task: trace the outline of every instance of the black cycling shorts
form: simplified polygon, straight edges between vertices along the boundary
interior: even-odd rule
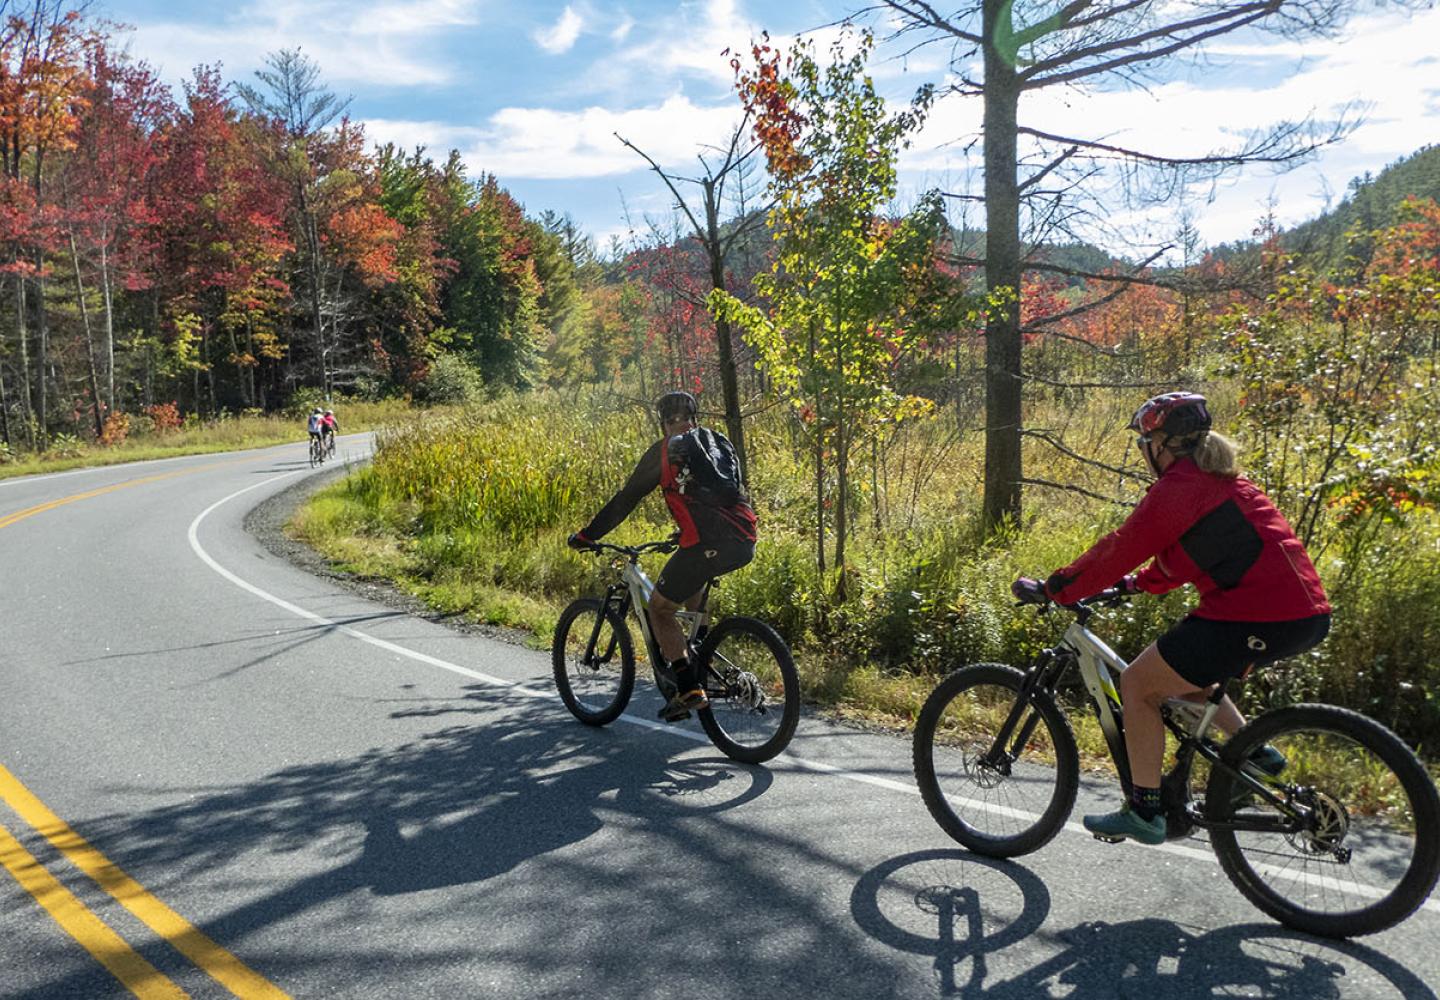
[[[1253,666],[1261,666],[1302,653],[1319,644],[1328,635],[1331,615],[1321,614],[1301,619],[1275,622],[1220,621],[1190,615],[1180,621],[1157,640],[1159,653],[1168,665],[1184,679],[1199,688],[1242,675]]]
[[[661,595],[677,604],[683,604],[701,591],[710,580],[745,566],[753,559],[755,544],[752,540],[728,539],[720,542],[701,541],[692,546],[680,549],[672,555],[663,568],[656,582],[656,589]]]

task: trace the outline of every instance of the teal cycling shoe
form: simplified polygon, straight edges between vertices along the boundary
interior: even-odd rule
[[[1099,838],[1115,841],[1129,838],[1146,845],[1158,845],[1166,840],[1166,822],[1163,815],[1158,815],[1152,820],[1144,820],[1127,805],[1117,812],[1083,816],[1084,828]]]
[[[1289,763],[1283,753],[1270,744],[1265,744],[1250,754],[1246,761],[1272,778],[1277,777]],[[1231,808],[1237,810],[1252,802],[1253,794],[1248,786],[1236,781],[1231,797]]]

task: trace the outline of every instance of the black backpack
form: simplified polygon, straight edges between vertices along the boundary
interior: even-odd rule
[[[740,503],[749,504],[749,495],[744,485],[738,457],[732,444],[724,435],[703,427],[696,427],[670,440],[670,461],[676,472],[676,487],[679,492],[712,506],[727,508]]]

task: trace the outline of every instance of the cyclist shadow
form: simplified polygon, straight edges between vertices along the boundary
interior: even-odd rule
[[[1080,1000],[1121,997],[1209,998],[1218,995],[1250,995],[1311,1000],[1342,996],[1357,963],[1365,966],[1393,985],[1398,996],[1434,998],[1434,992],[1397,961],[1364,945],[1313,938],[1275,924],[1255,923],[1198,931],[1159,917],[1119,922],[1092,921],[1040,934],[1050,908],[1050,894],[1039,878],[1018,863],[989,859],[959,850],[943,849],[902,855],[878,865],[861,878],[852,894],[852,916],[865,933],[899,950],[933,957],[937,992],[943,996],[1020,1000],[1055,995]],[[1061,948],[1015,977],[990,982],[990,957],[1028,938],[1038,950],[1059,944]],[[1002,963],[1008,968],[1025,959],[1017,954]]]
[[[382,811],[364,818],[365,835],[360,856],[352,863],[350,876],[379,895],[397,895],[452,885],[480,882],[509,872],[530,860],[598,835],[611,821],[605,814],[611,811],[651,825],[666,825],[681,816],[728,810],[765,792],[772,779],[768,771],[745,768],[723,758],[667,760],[647,777],[635,769],[615,765],[614,761],[590,763],[529,779],[494,792],[452,821],[431,821],[410,834],[403,831],[397,813]]]

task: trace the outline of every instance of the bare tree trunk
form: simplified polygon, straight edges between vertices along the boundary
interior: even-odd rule
[[[106,403],[110,412],[115,412],[115,363],[112,289],[108,266],[108,254],[106,244],[109,234],[108,226],[102,234],[101,248],[101,276],[104,313],[106,356],[107,390]]]
[[[311,318],[320,373],[320,386],[325,399],[330,398],[330,383],[322,321],[320,251],[317,221],[311,206],[307,187],[302,183],[299,187],[299,200],[302,217],[302,228],[306,240],[310,283],[310,302]]]
[[[36,302],[38,342],[39,346],[37,358],[39,377],[38,387],[37,432],[38,441],[41,447],[48,445],[48,398],[47,389],[49,380],[47,371],[49,367],[48,348],[48,319],[46,307],[45,278],[37,276],[36,284],[37,292]],[[43,259],[37,254],[37,272],[43,268]]]
[[[5,384],[3,358],[0,358],[0,435],[3,435],[3,441],[6,446],[11,445],[11,437],[8,407],[8,399]]]
[[[97,440],[104,435],[104,419],[94,350],[77,246],[72,232],[69,239],[77,289],[77,301],[82,320],[82,325],[85,342]]]
[[[815,426],[814,441],[817,539],[816,537],[817,568],[822,577],[826,569],[824,499],[824,470],[823,457],[824,441],[823,428],[824,424],[820,395],[817,390],[814,407],[814,422]],[[816,344],[816,333],[812,319],[808,351],[809,349],[812,371]]]
[[[1021,342],[1019,312],[1021,273],[1017,168],[1017,126],[1019,89],[1015,69],[997,47],[997,27],[1009,28],[1010,0],[984,0],[983,25],[986,86],[984,97],[984,142],[986,217],[986,282],[989,293],[1006,292],[1004,304],[992,307],[986,326],[986,446],[982,519],[987,531],[1020,514],[1022,469],[1021,458]]]
[[[732,340],[732,330],[728,320],[721,318],[716,321],[717,351],[727,432],[739,460],[742,479],[748,480],[748,469],[742,418]],[[717,291],[725,291],[724,259],[721,254],[718,221],[719,208],[714,180],[708,177],[703,182],[706,216],[707,248],[709,252],[711,285]]]
[[[24,422],[29,446],[32,451],[37,449],[31,390],[31,370],[28,343],[26,292],[26,284],[24,276],[17,272],[15,276],[16,292],[15,296],[16,310],[16,324],[20,354],[22,418]]]

